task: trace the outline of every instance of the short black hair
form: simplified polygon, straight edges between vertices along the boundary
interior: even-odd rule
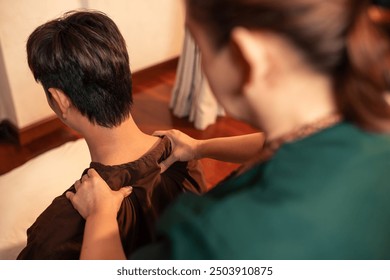
[[[52,87],[62,90],[70,99],[76,108],[93,123],[110,128],[117,126],[129,117],[132,103],[132,81],[128,54],[125,41],[115,23],[104,13],[97,11],[71,11],[66,13],[61,17],[50,21],[38,27],[28,38],[27,49],[28,63],[36,81],[41,83],[50,100],[51,96],[47,89]]]

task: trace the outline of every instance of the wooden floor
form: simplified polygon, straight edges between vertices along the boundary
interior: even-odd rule
[[[185,118],[178,118],[173,115],[169,108],[169,102],[173,85],[175,80],[176,65],[172,63],[153,72],[148,72],[148,75],[134,75],[133,81],[134,87],[134,103],[132,115],[141,130],[147,133],[151,133],[156,130],[176,128],[186,133],[195,138],[202,139],[214,137],[238,135],[255,132],[254,128],[228,117],[220,117],[216,124],[211,125],[205,130],[201,131],[194,128],[192,123]],[[18,145],[5,131],[0,131],[0,175],[5,173],[33,158],[38,155],[43,153],[68,141],[74,140],[81,137],[76,133],[65,126],[53,133],[23,146]],[[206,179],[210,187],[222,179],[238,166],[235,164],[219,162],[209,159],[203,159],[202,163],[204,167]]]

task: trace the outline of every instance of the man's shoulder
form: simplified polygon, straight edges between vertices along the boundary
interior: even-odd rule
[[[55,198],[49,206],[41,213],[33,224],[27,231],[27,245],[21,252],[18,257],[18,259],[37,259],[64,258],[72,259],[74,254],[77,258],[78,250],[68,248],[62,251],[70,253],[61,257],[61,254],[57,254],[55,253],[66,245],[68,241],[74,239],[76,235],[78,239],[81,238],[85,222],[72,205],[63,192],[63,194]],[[75,191],[73,186],[68,189],[70,191]]]

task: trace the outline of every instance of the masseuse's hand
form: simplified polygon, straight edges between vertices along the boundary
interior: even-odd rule
[[[173,130],[161,131],[155,131],[152,135],[159,136],[164,136],[168,137],[171,143],[172,147],[172,151],[170,156],[164,161],[160,163],[161,173],[162,173],[167,169],[174,163],[177,161],[188,161],[199,158],[199,155],[197,153],[197,149],[202,140],[198,140],[194,139],[182,132],[178,130],[172,129]]]
[[[113,215],[116,217],[122,202],[124,198],[131,194],[132,188],[130,187],[124,187],[117,191],[111,190],[107,184],[94,169],[89,169],[87,173],[81,179],[76,181],[75,184],[76,193],[67,191],[66,196],[71,202],[74,207],[85,220],[92,215]]]

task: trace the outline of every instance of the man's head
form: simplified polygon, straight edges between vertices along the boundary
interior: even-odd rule
[[[27,44],[28,63],[36,81],[41,83],[47,95],[49,103],[53,108],[53,102],[57,102],[57,98],[53,98],[53,92],[59,92],[72,103],[76,109],[92,123],[109,128],[117,126],[129,117],[132,101],[132,83],[127,50],[125,41],[115,23],[107,16],[101,12],[81,11],[71,11],[59,18],[48,22],[38,27],[29,37]]]

